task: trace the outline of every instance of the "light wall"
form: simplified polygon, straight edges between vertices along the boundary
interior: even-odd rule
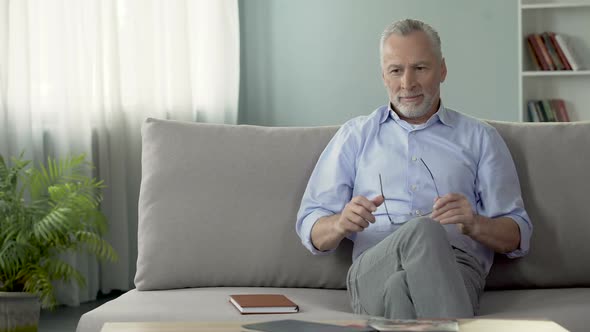
[[[513,121],[518,121],[517,24],[517,1],[509,0],[287,0],[240,0],[241,68],[239,123],[278,126],[308,126],[340,124],[352,117],[369,113],[377,107],[388,102],[381,78],[378,47],[381,32],[390,22],[404,18],[417,18],[425,21],[437,29],[441,37],[448,70],[447,80],[442,86],[442,98],[446,106],[480,118]]]

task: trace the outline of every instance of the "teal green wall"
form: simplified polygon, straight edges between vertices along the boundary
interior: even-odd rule
[[[517,1],[511,0],[314,0],[240,0],[241,68],[239,123],[278,126],[297,126],[341,124],[352,117],[369,113],[380,105],[387,103],[387,96],[381,80],[378,45],[381,32],[392,21],[408,17],[424,20],[439,31],[448,68],[447,80],[442,86],[442,98],[446,106],[480,118],[511,121],[518,121]]]

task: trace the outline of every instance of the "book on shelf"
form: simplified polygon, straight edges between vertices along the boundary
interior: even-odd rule
[[[242,314],[256,314],[287,313],[295,313],[299,311],[299,306],[285,296],[280,294],[241,294],[239,295],[230,295],[230,301],[238,310]]]
[[[572,70],[572,68],[570,64],[558,43],[555,37],[556,34],[552,32],[548,32],[550,40],[558,55],[561,61],[565,67],[565,70]]]
[[[541,54],[541,55],[548,67],[547,71],[548,70],[556,70],[556,67],[551,58],[548,51],[546,46],[540,34],[533,34],[533,37],[539,47]]]
[[[534,100],[529,100],[527,103],[527,110],[529,122],[541,122],[541,118],[539,113],[536,107],[536,104]]]
[[[578,62],[571,44],[567,37],[561,34],[557,34],[556,33],[555,38],[559,46],[563,52],[567,60],[571,66],[573,71],[581,70],[582,68],[579,62]]]
[[[550,58],[544,54],[548,53],[547,52],[544,45],[542,40],[538,34],[531,34],[527,36],[527,40],[531,45],[533,49],[534,54],[534,58],[538,61],[541,68],[541,70],[548,71],[553,70],[552,62]]]
[[[551,71],[558,70],[581,70],[582,66],[577,58],[570,42],[566,36],[552,32],[545,32],[541,34],[535,33],[526,36],[526,41],[529,57],[535,70]]]
[[[563,99],[551,99],[550,102],[554,111],[555,111],[558,121],[563,122],[570,122],[570,119],[567,110],[565,106],[565,103]]]
[[[539,100],[538,102],[539,104],[546,116],[547,122],[556,122],[556,118],[554,110],[551,107],[547,100]]]
[[[550,37],[548,32],[544,32],[541,36],[545,46],[553,63],[555,66],[556,70],[565,70],[565,67],[558,55],[557,51],[556,51],[551,42]]]
[[[536,111],[540,120],[540,122],[549,122],[549,118],[547,114],[541,104],[539,100],[535,100],[534,102],[536,109]]]
[[[527,113],[529,122],[569,122],[570,120],[567,110],[565,106],[565,102],[561,99],[547,99],[545,100],[531,100],[527,101]]]
[[[527,47],[529,55],[535,68],[535,70],[543,70],[544,68],[537,54],[538,54],[535,50],[534,45],[532,39],[534,38],[530,37],[527,37],[526,40]]]

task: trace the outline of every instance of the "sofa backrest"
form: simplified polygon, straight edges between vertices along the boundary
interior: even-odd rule
[[[351,243],[346,240],[332,256],[312,256],[301,244],[294,227],[301,197],[317,159],[338,127],[291,128],[202,124],[149,119],[143,125],[142,178],[139,203],[138,256],[135,283],[139,290],[218,286],[243,286],[345,288],[345,277],[351,262]],[[550,124],[522,124],[491,122],[505,139],[517,164],[525,205],[535,226],[530,253],[526,258],[509,261],[499,257],[488,278],[488,288],[550,287],[590,285],[590,264],[584,259],[590,252],[583,239],[590,234],[590,225],[584,212],[590,160],[588,152],[590,145],[590,123]]]
[[[518,123],[487,121],[496,128],[505,141],[511,153],[517,168],[525,207],[532,221],[534,227],[529,254],[521,259],[511,260],[502,255],[497,255],[487,280],[487,287],[492,289],[569,287],[590,286],[590,246],[587,241],[590,235],[590,122],[554,123]]]
[[[148,119],[142,129],[142,178],[139,201],[138,256],[135,283],[138,290],[216,286],[248,286],[344,288],[347,269],[351,262],[351,247],[349,242],[333,256],[313,257],[302,245],[295,231],[296,214],[309,177],[321,152],[338,128],[334,127],[302,128],[280,128],[189,123]]]

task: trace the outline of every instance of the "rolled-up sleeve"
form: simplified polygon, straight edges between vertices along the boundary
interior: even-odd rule
[[[506,216],[514,220],[518,226],[520,231],[520,246],[515,250],[506,254],[507,257],[512,258],[516,258],[521,257],[527,254],[529,250],[530,246],[530,240],[532,233],[532,226],[530,220],[522,218],[520,215],[511,214]]]
[[[520,184],[514,163],[510,153],[504,141],[494,127],[488,126],[481,142],[482,156],[479,162],[476,190],[478,196],[477,213],[491,218],[506,217],[513,219],[520,229],[520,244],[518,249],[505,254],[510,258],[522,257],[528,253],[533,227],[530,219],[524,207],[521,193]]]
[[[314,254],[325,254],[331,251],[319,251],[312,243],[311,234],[312,228],[318,219],[341,212],[344,207],[351,199],[355,175],[356,153],[359,144],[358,138],[351,129],[351,123],[347,122],[338,131],[321,154],[308,182],[305,192],[302,198],[300,208],[297,216],[296,229],[297,233],[305,247]]]
[[[335,214],[331,211],[323,210],[319,208],[313,211],[300,221],[298,220],[297,228],[297,232],[301,240],[303,245],[311,252],[315,255],[327,254],[334,250],[322,251],[318,250],[312,243],[311,235],[311,231],[313,227],[318,220],[323,217],[329,216]]]

